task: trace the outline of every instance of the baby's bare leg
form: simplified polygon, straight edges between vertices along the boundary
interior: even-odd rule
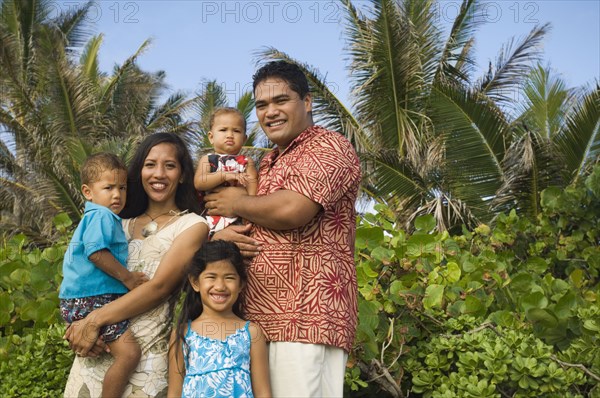
[[[130,377],[136,368],[141,358],[141,349],[129,329],[128,330],[116,340],[107,343],[111,351],[111,354],[114,358],[114,362],[107,371],[103,383],[102,398],[120,398],[123,394]]]

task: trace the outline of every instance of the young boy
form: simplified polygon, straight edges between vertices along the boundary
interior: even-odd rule
[[[126,267],[128,246],[118,213],[124,208],[126,198],[127,172],[125,165],[114,155],[107,153],[99,153],[89,157],[83,165],[81,170],[82,192],[87,200],[84,215],[74,233],[63,262],[63,272],[64,276],[59,292],[61,315],[68,324],[84,318],[92,311],[114,300],[148,280],[142,272],[129,272]],[[128,320],[101,328],[101,335],[115,361],[107,371],[103,382],[102,397],[121,397],[132,373],[136,368],[141,356],[141,350],[128,327]]]
[[[248,195],[256,195],[258,174],[254,162],[251,158],[238,154],[247,138],[246,133],[246,122],[244,116],[239,110],[229,107],[217,108],[211,116],[210,121],[209,141],[213,146],[215,153],[206,155],[200,159],[194,178],[195,188],[199,191],[209,191],[219,186],[232,186],[240,185],[245,187]],[[217,216],[206,216],[211,235],[237,221],[239,219]]]

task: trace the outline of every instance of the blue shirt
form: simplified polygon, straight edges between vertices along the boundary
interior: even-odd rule
[[[84,215],[74,233],[64,258],[63,265],[63,280],[61,284],[59,295],[60,299],[68,299],[86,297],[112,293],[119,294],[128,292],[127,288],[118,280],[108,275],[89,260],[89,256],[102,249],[108,249],[125,268],[128,254],[128,245],[121,222],[121,218],[105,207],[90,202],[86,202]]]

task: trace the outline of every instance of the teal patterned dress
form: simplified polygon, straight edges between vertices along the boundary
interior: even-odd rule
[[[191,325],[189,321],[185,339],[185,343],[183,347],[186,369],[186,373],[183,384],[182,397],[198,398],[221,397],[233,397],[240,398],[253,397],[250,373],[250,350],[251,338],[249,330],[249,321],[246,325],[227,337],[224,341],[203,336],[191,329]]]

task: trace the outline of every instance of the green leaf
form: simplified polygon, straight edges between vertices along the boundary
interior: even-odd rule
[[[593,320],[589,319],[585,321],[584,322],[583,327],[588,330],[595,332],[600,332],[600,322],[596,320]]]
[[[398,295],[400,291],[404,290],[404,286],[401,281],[397,280],[394,280],[390,285],[390,295],[394,295],[394,296]]]
[[[49,300],[43,300],[39,305],[36,312],[35,319],[36,322],[48,322],[54,315],[57,310],[57,303],[53,301]]]
[[[389,263],[394,255],[395,255],[395,251],[393,250],[378,246],[371,253],[371,255],[374,259],[384,263]]]
[[[359,325],[367,334],[371,336],[375,336],[379,323],[379,304],[375,302],[366,301],[362,301],[359,305]]]
[[[465,302],[465,314],[480,315],[484,310],[485,312],[485,307],[481,301],[477,298],[471,295],[466,297]]]
[[[463,262],[462,260],[462,268],[465,273],[471,273],[475,271],[478,267],[478,266],[476,263],[472,262],[467,259],[466,258]]]
[[[426,309],[438,308],[442,308],[443,296],[445,285],[434,284],[430,285],[426,288],[423,304]]]
[[[460,280],[461,274],[461,270],[457,263],[455,262],[448,262],[446,268],[447,266],[447,274],[446,278],[449,283],[454,283]]]
[[[560,298],[554,308],[554,313],[559,319],[563,320],[568,318],[572,315],[573,311],[577,306],[577,298],[572,292],[568,292]]]
[[[571,279],[571,281],[575,287],[579,288],[582,286],[583,282],[583,270],[579,268],[577,268],[569,275],[569,279]]]
[[[430,235],[412,235],[407,242],[407,247],[406,256],[410,258],[415,258],[423,256],[423,255],[436,253],[436,248],[440,243],[435,240],[434,236]]]
[[[0,292],[0,326],[6,325],[9,321],[11,316],[10,316],[14,309],[14,304],[11,299],[10,295],[6,292]]]
[[[543,207],[551,212],[557,211],[560,207],[560,200],[563,190],[557,187],[549,187],[544,189],[541,194],[541,198],[540,202]]]
[[[414,225],[416,230],[419,231],[426,232],[430,232],[434,230],[436,226],[436,221],[432,214],[428,214],[426,215],[420,216],[415,219]]]
[[[541,274],[547,270],[548,266],[547,262],[543,258],[537,257],[530,257],[527,261],[526,265],[528,269],[534,272],[534,273]]]
[[[554,327],[558,324],[558,320],[555,315],[546,309],[532,308],[526,311],[526,318],[534,323],[539,323],[546,327]]]
[[[532,308],[537,308],[539,309],[546,308],[548,304],[548,300],[542,292],[534,292],[525,296],[521,301],[521,306],[525,312],[526,311]]]
[[[513,313],[509,311],[505,310],[501,310],[493,313],[489,315],[488,319],[497,325],[505,327],[510,327],[514,325],[515,321],[515,317]]]
[[[520,273],[513,277],[510,283],[510,288],[518,292],[529,292],[533,290],[533,279],[531,275],[527,273]]]
[[[379,246],[383,240],[384,236],[383,229],[379,227],[359,227],[356,232],[356,239],[355,244],[357,249],[368,249],[372,250]]]
[[[60,229],[65,230],[73,224],[67,213],[60,213],[53,218],[53,224],[55,225],[57,229],[62,230]]]
[[[554,279],[551,284],[552,292],[556,294],[563,294],[568,291],[570,290],[570,288],[569,284],[565,281],[561,279]]]
[[[457,317],[465,313],[465,303],[463,300],[459,300],[447,306],[447,313],[451,315],[453,317]]]
[[[372,270],[371,265],[369,262],[361,262],[360,267],[364,273],[368,278],[375,278],[379,275],[377,271]]]

